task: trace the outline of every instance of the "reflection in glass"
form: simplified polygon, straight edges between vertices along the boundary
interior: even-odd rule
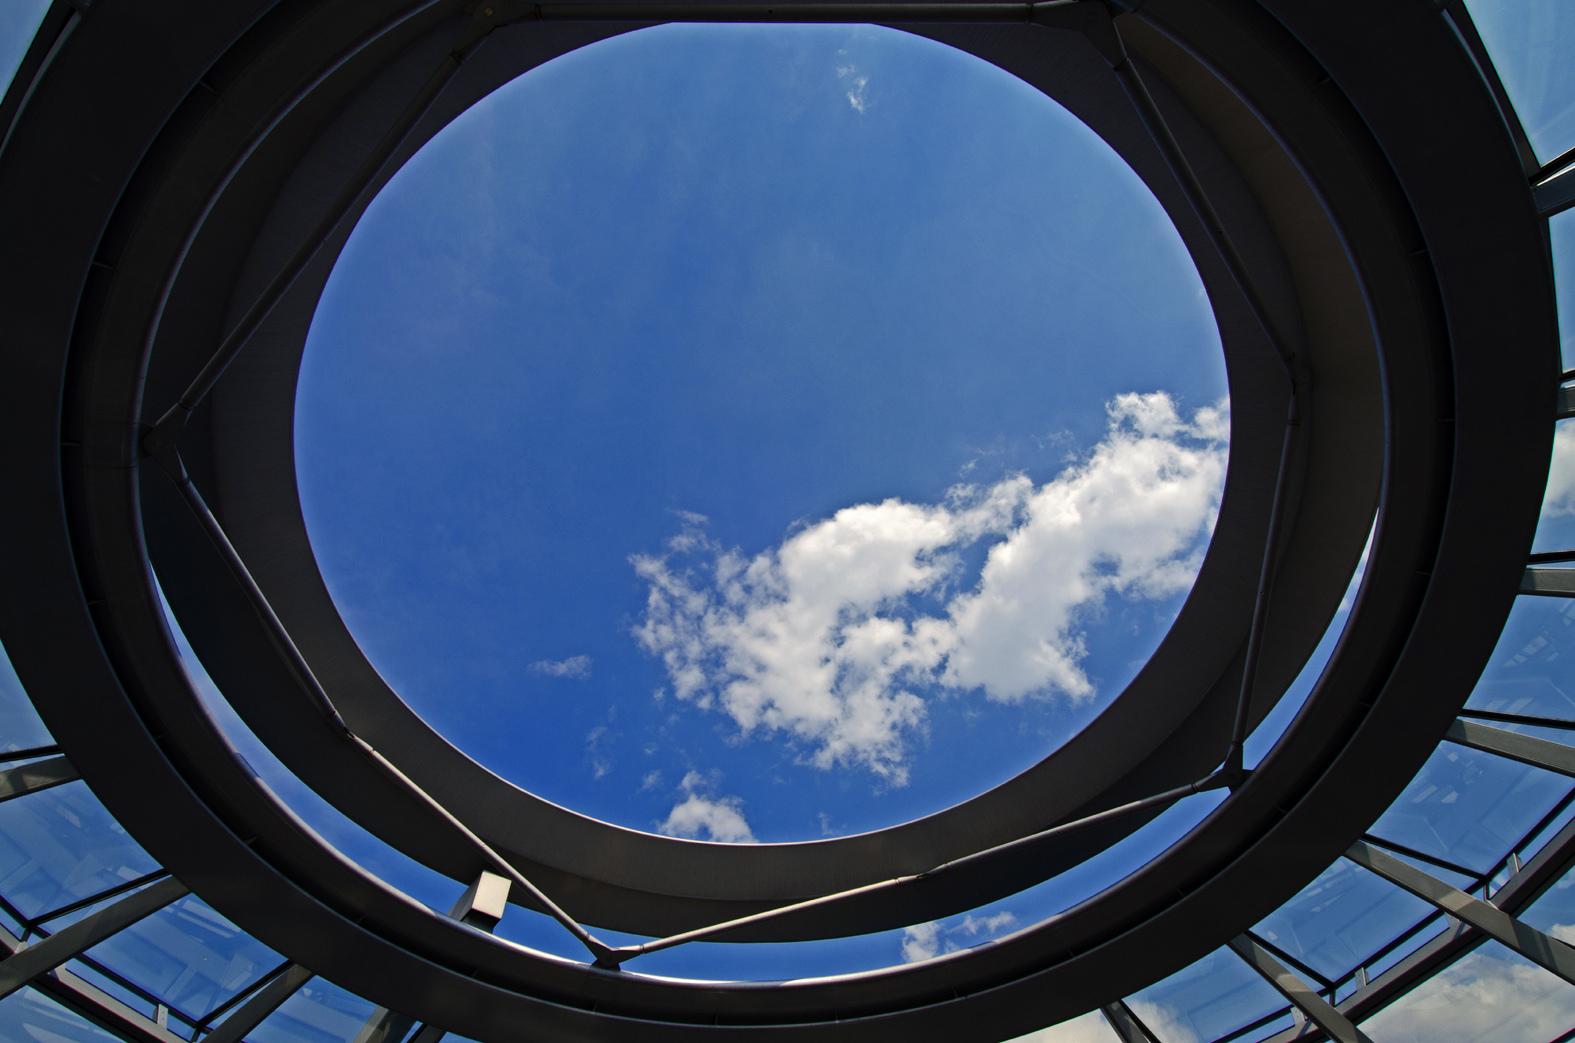
[[[1253,931],[1330,980],[1342,977],[1392,939],[1433,913],[1433,907],[1343,857],[1321,874],[1298,895],[1259,923]]]
[[[1560,339],[1563,346],[1563,366],[1567,370],[1575,367],[1575,209],[1551,217],[1548,221],[1558,306]]]
[[[9,1043],[117,1043],[118,1037],[91,1024],[86,1019],[64,1007],[51,998],[30,987],[14,993],[0,1002],[0,1038]]]
[[[130,927],[89,951],[88,956],[189,1015],[201,1017],[283,962],[281,957],[243,932],[195,896],[189,896]]]
[[[8,0],[0,6],[0,93],[8,88],[18,66],[24,57],[50,4],[50,0]]]
[[[1373,835],[1480,873],[1487,873],[1568,792],[1567,780],[1550,772],[1450,743],[1442,743],[1401,795],[1369,830]]]
[[[1491,658],[1466,705],[1470,709],[1575,720],[1575,627],[1575,599],[1523,596],[1517,599]]]
[[[34,709],[23,688],[3,647],[0,647],[0,750],[15,750],[32,749],[53,744],[53,740]]]
[[[1137,1016],[1164,1043],[1189,1043],[1216,1038],[1286,1007],[1284,999],[1229,948],[1223,948],[1132,996],[1127,1002]]]
[[[1121,1038],[1097,1010],[1071,1020],[1018,1037],[1008,1043],[1122,1043]]]
[[[1362,1028],[1381,1043],[1547,1043],[1575,1024],[1575,988],[1491,940],[1363,1023]]]
[[[246,1036],[250,1043],[347,1043],[357,1036],[374,1010],[373,1004],[321,979],[313,979]]]
[[[33,917],[150,873],[159,868],[81,782],[77,781],[0,804],[0,894],[25,916]]]
[[[1544,164],[1575,145],[1575,64],[1568,59],[1575,47],[1575,6],[1564,0],[1466,0],[1466,6],[1537,156]]]

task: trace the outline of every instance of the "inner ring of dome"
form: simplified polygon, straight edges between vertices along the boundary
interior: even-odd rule
[[[1164,635],[1196,572],[1223,483],[1228,412],[1219,337],[1196,271],[1166,214],[1126,163],[1057,103],[997,67],[921,37],[872,27],[661,26],[585,47],[520,77],[451,123],[390,181],[359,223],[323,295],[303,359],[296,411],[296,468],[312,547],[338,608],[373,664],[431,725],[484,765],[535,794],[621,826],[701,839],[787,841],[867,831],[954,805],[1036,763],[1116,695]]]

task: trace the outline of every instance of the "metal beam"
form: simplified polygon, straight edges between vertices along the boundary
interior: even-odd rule
[[[57,756],[48,759],[0,771],[0,802],[69,782],[77,780],[80,776],[65,756]]]
[[[505,877],[483,870],[446,915],[491,934],[505,913],[512,882]],[[416,1023],[414,1019],[379,1006],[373,1012],[352,1043],[399,1043]],[[416,1037],[424,1043],[436,1043],[446,1034],[446,1030],[429,1025],[422,1025]]]
[[[1247,935],[1240,935],[1229,943],[1230,948],[1319,1028],[1337,1043],[1372,1043],[1371,1039],[1322,997]]]
[[[0,999],[7,996],[122,930],[156,912],[189,893],[189,889],[174,877],[168,877],[80,920],[32,946],[22,949],[0,963]]]
[[[1127,1006],[1122,999],[1100,1008],[1106,1020],[1124,1043],[1160,1043],[1157,1039]]]
[[[1563,568],[1530,567],[1524,573],[1518,593],[1558,597],[1575,597],[1575,569]]]
[[[1430,875],[1362,841],[1358,841],[1348,851],[1346,857],[1477,929],[1569,982],[1575,985],[1575,949],[1527,925],[1487,902],[1477,899]]]
[[[204,1037],[202,1043],[239,1043],[267,1017],[314,976],[313,972],[297,964],[292,964]]]
[[[1575,747],[1495,727],[1470,720],[1455,720],[1446,733],[1446,739],[1464,746],[1502,756],[1516,761],[1575,778]]]

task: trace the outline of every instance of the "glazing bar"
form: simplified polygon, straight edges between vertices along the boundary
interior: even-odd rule
[[[314,976],[313,972],[297,964],[292,964],[255,994],[202,1039],[202,1043],[241,1043],[247,1035]]]
[[[190,893],[188,888],[173,877],[169,877],[88,916],[35,944],[20,950],[0,963],[0,1000],[122,930],[154,913]]]
[[[1475,721],[1457,719],[1446,732],[1445,739],[1461,745],[1506,757],[1513,760],[1575,778],[1575,747],[1479,723]]]
[[[1358,841],[1346,852],[1346,857],[1484,933],[1569,982],[1575,985],[1575,949],[1525,924],[1487,902],[1473,897],[1434,877],[1362,841]]]
[[[80,777],[67,758],[62,755],[45,760],[0,771],[0,802],[76,780]]]
[[[1122,1000],[1116,1002],[1100,1008],[1108,1023],[1124,1043],[1160,1043]]]
[[[1336,1043],[1372,1043],[1371,1039],[1316,992],[1249,937],[1241,934],[1229,943],[1230,948]]]

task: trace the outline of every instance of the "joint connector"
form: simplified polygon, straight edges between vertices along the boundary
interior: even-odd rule
[[[1113,21],[1110,9],[1102,0],[1051,0],[1032,4],[1029,21],[1034,24],[1080,32],[1088,38],[1113,69],[1127,62],[1127,54]]]
[[[141,444],[142,449],[180,486],[190,480],[178,451],[178,439],[192,412],[178,403],[167,411],[143,438]]]

